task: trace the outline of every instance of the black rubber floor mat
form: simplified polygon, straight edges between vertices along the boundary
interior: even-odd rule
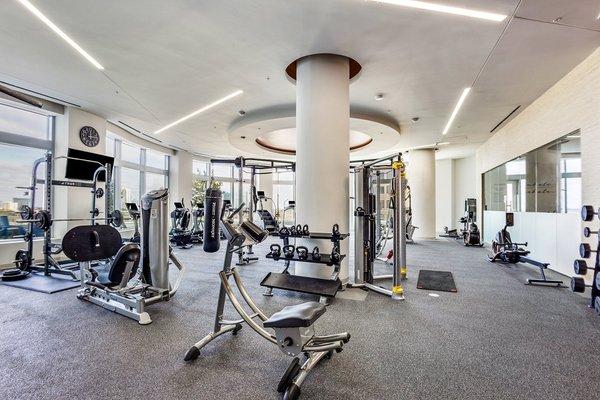
[[[33,273],[27,278],[22,280],[1,282],[3,285],[50,294],[75,288],[81,285],[79,282],[68,279],[53,277],[49,277]]]
[[[417,285],[418,290],[419,289],[452,292],[456,293],[457,289],[451,272],[447,271],[420,270]]]

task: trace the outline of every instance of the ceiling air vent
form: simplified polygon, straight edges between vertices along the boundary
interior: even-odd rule
[[[119,120],[118,123],[133,131],[144,136],[153,141],[160,143],[162,143],[162,140],[160,140],[143,132],[128,124],[124,122]]]

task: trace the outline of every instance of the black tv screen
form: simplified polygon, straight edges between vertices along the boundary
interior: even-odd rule
[[[99,166],[98,162],[104,165],[109,164],[109,168],[112,173],[112,167],[114,163],[114,158],[112,157],[93,153],[69,148],[67,153],[68,157],[67,160],[65,178],[68,179],[83,180],[92,181],[94,173]],[[104,173],[99,173],[99,181],[106,182],[106,177]]]

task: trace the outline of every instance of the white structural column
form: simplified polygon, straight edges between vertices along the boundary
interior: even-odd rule
[[[312,232],[330,232],[334,223],[339,224],[341,233],[347,233],[349,228],[349,61],[346,57],[327,54],[321,54],[305,57],[297,61],[297,91],[296,112],[297,132],[296,197],[296,223],[307,224]],[[320,265],[305,263],[296,263],[296,274],[324,278],[330,277],[331,269]],[[314,246],[319,246],[322,253],[331,252],[331,241],[312,240],[304,243],[311,251]],[[348,265],[346,256],[341,268],[340,279],[345,283],[348,279]],[[348,239],[341,242],[341,254],[348,254]]]
[[[424,150],[414,150],[410,151],[409,155],[407,180],[411,190],[412,200],[412,224],[418,228],[413,235],[417,238],[436,238],[436,229],[435,225],[436,221],[435,182],[435,153],[433,149],[426,149]]]

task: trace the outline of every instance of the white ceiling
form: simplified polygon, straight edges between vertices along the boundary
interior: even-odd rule
[[[241,152],[229,143],[228,132],[233,123],[239,123],[238,110],[243,109],[250,115],[294,106],[296,89],[285,77],[284,68],[295,59],[308,54],[327,52],[347,55],[360,62],[364,70],[351,87],[351,107],[369,114],[385,115],[400,125],[400,148],[423,146],[442,141],[458,142],[466,154],[491,135],[490,130],[518,105],[523,109],[600,45],[599,1],[595,0],[446,0],[442,3],[517,16],[499,23],[357,0],[250,1],[146,0],[31,0],[49,17],[101,63],[106,70],[96,70],[14,0],[0,1],[0,55],[0,80],[74,103],[114,122],[123,121],[147,134],[239,88],[245,93],[158,136],[165,142],[200,154],[235,156]],[[473,85],[472,91],[448,135],[442,138],[441,132],[463,88]],[[373,100],[376,93],[384,93],[383,101]],[[411,124],[410,118],[420,116],[419,124]],[[551,21],[562,16],[558,24]]]

